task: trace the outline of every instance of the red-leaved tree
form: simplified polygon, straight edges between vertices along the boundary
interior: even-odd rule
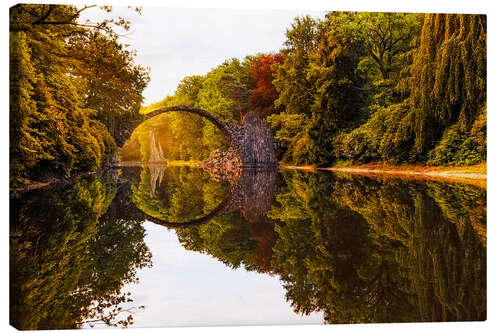
[[[257,87],[254,89],[249,97],[249,101],[251,109],[257,112],[261,118],[264,118],[279,111],[274,105],[274,101],[278,98],[278,94],[272,82],[273,80],[273,76],[272,65],[276,63],[282,64],[284,61],[284,56],[279,53],[275,54],[272,53],[268,54],[262,54],[252,63],[251,70],[257,82]]]

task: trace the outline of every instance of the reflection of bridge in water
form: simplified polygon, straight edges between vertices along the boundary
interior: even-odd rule
[[[250,112],[246,114],[241,124],[237,124],[223,119],[214,114],[192,106],[179,105],[159,109],[151,112],[145,116],[145,120],[170,112],[183,112],[198,115],[208,120],[218,128],[224,135],[226,139],[239,156],[243,166],[241,174],[237,180],[232,181],[229,192],[219,205],[207,215],[187,222],[173,221],[165,221],[143,213],[149,221],[170,227],[188,227],[201,224],[229,212],[239,210],[246,219],[251,221],[261,216],[270,208],[274,196],[277,161],[275,153],[275,145],[270,128],[254,113]],[[151,181],[151,194],[153,194],[161,183],[165,169],[160,166],[150,167]],[[154,146],[156,150],[156,142],[152,142]],[[158,149],[157,157],[161,155]]]
[[[160,225],[176,228],[182,228],[200,225],[213,219],[233,211],[240,211],[247,221],[253,221],[265,214],[269,209],[273,201],[276,190],[276,170],[267,170],[248,168],[243,170],[238,180],[232,182],[227,194],[220,204],[209,213],[202,217],[183,222],[177,221],[165,221],[142,212],[147,220]],[[166,169],[159,167],[157,171],[153,171],[157,177],[162,177],[158,174]]]

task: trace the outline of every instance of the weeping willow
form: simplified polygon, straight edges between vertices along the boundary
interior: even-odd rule
[[[425,18],[421,33],[413,53],[413,61],[410,67],[410,78],[407,82],[407,87],[410,92],[410,110],[408,123],[415,138],[413,153],[419,160],[424,160],[430,150],[447,138],[443,136],[450,127],[455,125],[454,132],[465,139],[471,130],[476,119],[485,111],[486,97],[486,19],[485,15],[435,14],[428,14]],[[480,145],[486,147],[485,136]]]

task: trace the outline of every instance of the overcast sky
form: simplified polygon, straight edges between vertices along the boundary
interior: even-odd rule
[[[151,67],[151,82],[144,92],[145,105],[161,100],[168,94],[173,94],[180,80],[185,76],[206,73],[227,59],[234,57],[241,59],[250,54],[279,51],[285,39],[285,31],[296,16],[308,14],[314,17],[322,17],[325,12],[315,11],[221,9],[211,9],[152,7],[143,7],[142,16],[125,7],[114,7],[112,14],[107,14],[97,8],[88,9],[82,13],[81,19],[98,20],[105,16],[124,16],[132,22],[130,31],[122,41],[137,51],[136,63]]]

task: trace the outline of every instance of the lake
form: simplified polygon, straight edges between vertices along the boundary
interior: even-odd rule
[[[238,181],[216,179],[199,168],[151,166],[128,167],[28,192],[10,201],[10,322],[18,329],[99,328],[109,326],[150,327],[233,325],[368,323],[448,321],[480,321],[486,319],[486,188],[457,183],[291,170],[269,171],[243,170]]]

